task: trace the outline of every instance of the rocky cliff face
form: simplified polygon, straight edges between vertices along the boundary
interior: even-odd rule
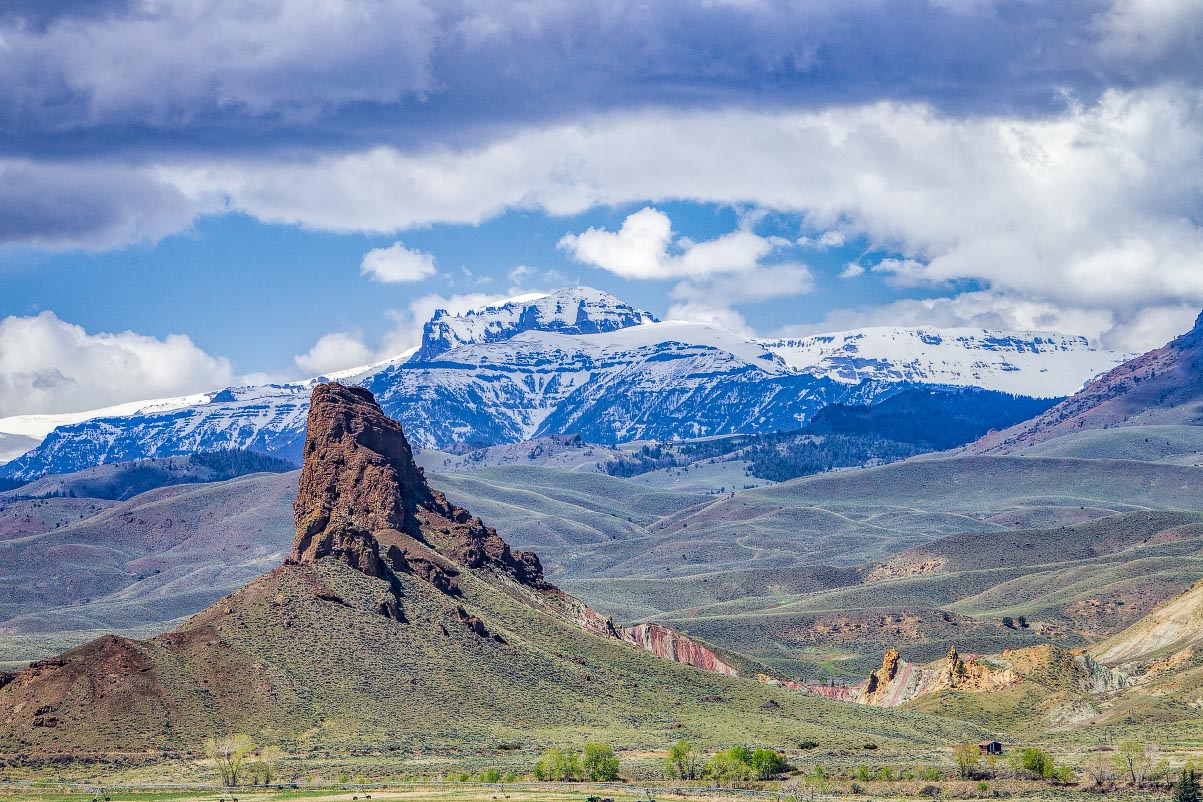
[[[1010,666],[988,664],[976,656],[961,657],[954,645],[945,658],[928,664],[907,663],[894,647],[886,651],[880,668],[870,673],[866,681],[857,685],[834,688],[806,686],[807,691],[832,698],[880,707],[896,707],[921,697],[949,690],[977,693],[1008,688],[1022,681],[1022,676]]]
[[[306,565],[331,556],[368,575],[391,582],[394,597],[380,602],[378,612],[405,621],[401,595],[396,589],[398,574],[413,575],[451,596],[460,596],[459,577],[462,569],[482,569],[505,578],[590,633],[625,642],[666,659],[721,674],[736,676],[738,671],[705,646],[667,627],[652,622],[617,630],[608,618],[546,582],[537,554],[512,550],[494,530],[429,487],[399,424],[385,415],[368,390],[331,383],[314,388],[308,418],[303,467],[295,503],[296,536],[289,562]],[[458,621],[484,637],[490,636],[484,624],[459,608]]]
[[[623,640],[666,659],[694,666],[709,671],[734,676],[739,676],[738,670],[725,662],[711,649],[670,628],[653,622],[649,622],[620,629],[620,635]]]
[[[296,537],[289,561],[303,565],[331,556],[372,577],[393,581],[398,573],[413,574],[449,594],[458,594],[458,565],[471,569],[489,569],[535,590],[550,589],[536,554],[512,551],[496,532],[428,486],[399,424],[385,415],[367,390],[330,383],[314,388],[308,418],[303,467],[295,503]]]

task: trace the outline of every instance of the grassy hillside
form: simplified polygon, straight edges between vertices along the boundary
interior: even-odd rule
[[[211,732],[247,731],[296,749],[350,749],[369,742],[379,748],[472,751],[504,741],[575,744],[592,737],[627,748],[660,747],[684,736],[710,746],[746,741],[785,746],[807,737],[840,747],[871,740],[923,747],[971,736],[976,730],[941,720],[845,705],[668,662],[616,641],[593,636],[535,608],[485,575],[463,574],[463,599],[454,598],[411,576],[402,577],[405,624],[380,615],[373,608],[386,585],[328,559],[314,566],[287,566],[273,572],[201,614],[175,632],[145,643],[93,642],[67,656],[69,663],[38,684],[13,683],[0,691],[0,708],[43,706],[54,690],[56,728],[30,727],[24,714],[0,726],[0,751],[46,752],[138,748],[196,748]],[[75,677],[114,661],[130,666],[101,697]],[[505,641],[479,637],[455,618],[460,605]]]

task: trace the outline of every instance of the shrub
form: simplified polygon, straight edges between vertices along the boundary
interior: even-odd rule
[[[798,749],[804,751],[811,750],[819,747],[819,742],[811,740],[807,740],[799,743],[798,745]]]
[[[868,781],[873,779],[872,773],[868,767],[864,766],[859,766],[856,770],[855,776],[857,780]]]
[[[1054,764],[1050,755],[1039,749],[1030,747],[1022,750],[1017,756],[1017,767],[1035,777],[1046,778],[1050,777],[1054,768]]]
[[[709,759],[706,763],[704,773],[717,784],[737,784],[751,780],[754,774],[753,768],[750,762],[752,753],[744,747],[737,746],[718,753]]]
[[[1203,802],[1203,795],[1201,791],[1196,771],[1192,768],[1184,768],[1174,786],[1172,798],[1172,802]]]
[[[989,787],[988,782],[982,781],[977,784],[977,790],[979,794],[984,795],[989,792]]]
[[[478,782],[487,783],[497,783],[501,781],[501,773],[496,769],[492,768],[481,772],[476,778]]]
[[[894,772],[889,766],[881,766],[877,772],[877,779],[881,781],[892,781],[894,778]]]

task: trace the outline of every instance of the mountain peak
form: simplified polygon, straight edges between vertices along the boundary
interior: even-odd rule
[[[303,467],[294,504],[296,536],[290,562],[305,564],[331,556],[366,574],[395,583],[397,573],[414,574],[447,593],[457,596],[459,567],[492,569],[533,588],[551,588],[544,580],[540,562],[535,554],[512,551],[494,530],[429,487],[398,422],[386,416],[367,389],[330,383],[314,387],[308,418]],[[387,613],[399,613],[400,607],[389,603]]]
[[[653,315],[626,303],[608,293],[588,287],[571,287],[546,295],[533,294],[500,301],[495,304],[456,315],[440,308],[424,326],[421,346],[410,362],[427,362],[458,346],[502,341],[526,331],[547,331],[565,334],[597,334],[659,321]]]

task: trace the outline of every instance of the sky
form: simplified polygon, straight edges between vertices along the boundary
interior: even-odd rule
[[[460,312],[507,296],[580,284],[597,287],[662,317],[716,321],[751,336],[790,336],[876,325],[968,326],[1081,333],[1103,348],[1146,351],[1188,328],[1203,306],[1203,0],[697,0],[527,0],[507,4],[466,0],[6,0],[0,14],[0,415],[74,411],[249,382],[291,380],[387,358],[414,345],[422,324],[438,307]]]

